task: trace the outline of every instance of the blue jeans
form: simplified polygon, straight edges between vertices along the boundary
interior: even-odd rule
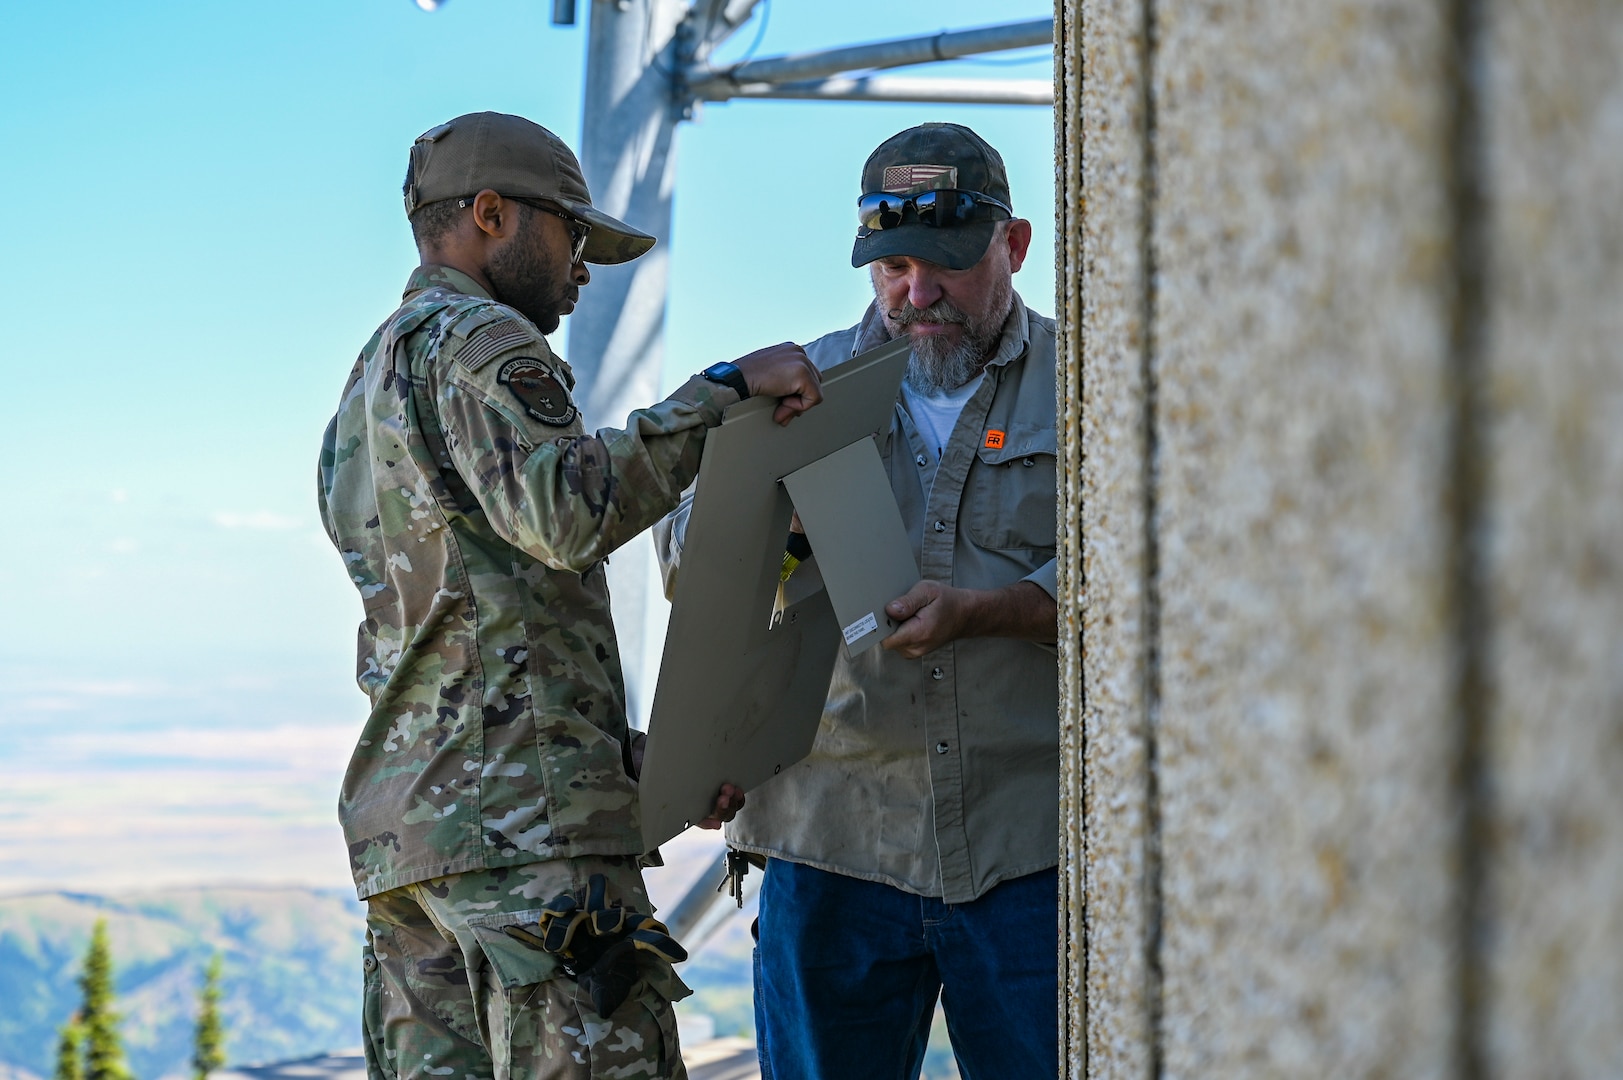
[[[952,1045],[963,1080],[1046,1080],[1057,1075],[1057,872],[1052,869],[1002,883],[974,901],[955,905],[890,887],[775,859],[768,862],[760,895],[755,970],[756,1024],[763,1080],[917,1080],[938,995],[942,1001]]]

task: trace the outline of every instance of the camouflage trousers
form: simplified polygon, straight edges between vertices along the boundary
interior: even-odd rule
[[[432,879],[383,893],[368,899],[364,1016],[369,1080],[585,1080],[589,1078],[684,1078],[672,1003],[691,993],[667,963],[649,958],[629,997],[608,1017],[599,1016],[555,956],[508,936],[504,927],[536,925],[545,902],[563,893],[583,897],[591,874],[606,876],[609,900],[643,912],[651,911],[636,857],[582,857]]]

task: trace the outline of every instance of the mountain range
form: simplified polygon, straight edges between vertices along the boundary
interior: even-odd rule
[[[188,1076],[197,993],[208,958],[217,951],[223,958],[222,987],[228,1069],[237,1070],[329,1054],[360,1054],[360,955],[365,933],[364,908],[346,889],[211,886],[175,888],[104,895],[57,891],[0,896],[0,1080],[39,1080],[52,1076],[59,1030],[80,1003],[78,977],[96,919],[108,921],[121,1035],[135,1080],[179,1080]],[[716,1035],[755,1037],[751,994],[752,902],[736,913],[677,971],[696,993],[677,1007],[685,1022]],[[925,1077],[956,1077],[944,1027],[938,1018],[925,1063]],[[668,893],[686,886],[686,879],[659,882]],[[708,863],[679,853],[679,862]]]
[[[364,909],[350,894],[301,888],[172,888],[110,897],[51,891],[0,898],[0,1071],[18,1080],[52,1075],[58,1032],[80,1002],[77,979],[95,920],[107,919],[124,1045],[135,1077],[147,1080],[182,1074],[188,1069],[197,992],[207,960],[216,950],[223,957],[222,1013],[228,1029],[227,1056],[232,1065],[267,1062],[360,1046],[360,952],[364,938]]]
[[[290,887],[222,887],[216,885],[103,895],[56,891],[0,896],[0,1080],[39,1080],[52,1075],[59,1030],[80,1003],[78,977],[95,921],[107,919],[124,1047],[136,1080],[162,1080],[188,1075],[197,993],[208,958],[217,950],[223,958],[221,1011],[227,1027],[226,1055],[230,1068],[241,1068],[336,1052],[360,1052],[360,956],[365,933],[364,908],[348,891]],[[754,1037],[750,992],[750,910],[744,910],[678,970],[697,993],[678,1009],[718,1035]]]

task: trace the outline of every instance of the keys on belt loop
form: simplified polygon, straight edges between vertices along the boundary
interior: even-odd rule
[[[716,891],[726,890],[734,898],[739,909],[744,906],[743,881],[750,868],[750,862],[746,853],[729,848],[726,854],[726,875]]]

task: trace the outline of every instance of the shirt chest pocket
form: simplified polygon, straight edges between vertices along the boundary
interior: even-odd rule
[[[978,546],[990,549],[1036,551],[1051,557],[1056,545],[1056,435],[1054,429],[1005,432],[998,447],[983,445],[972,464],[966,486],[961,516],[970,539]]]

